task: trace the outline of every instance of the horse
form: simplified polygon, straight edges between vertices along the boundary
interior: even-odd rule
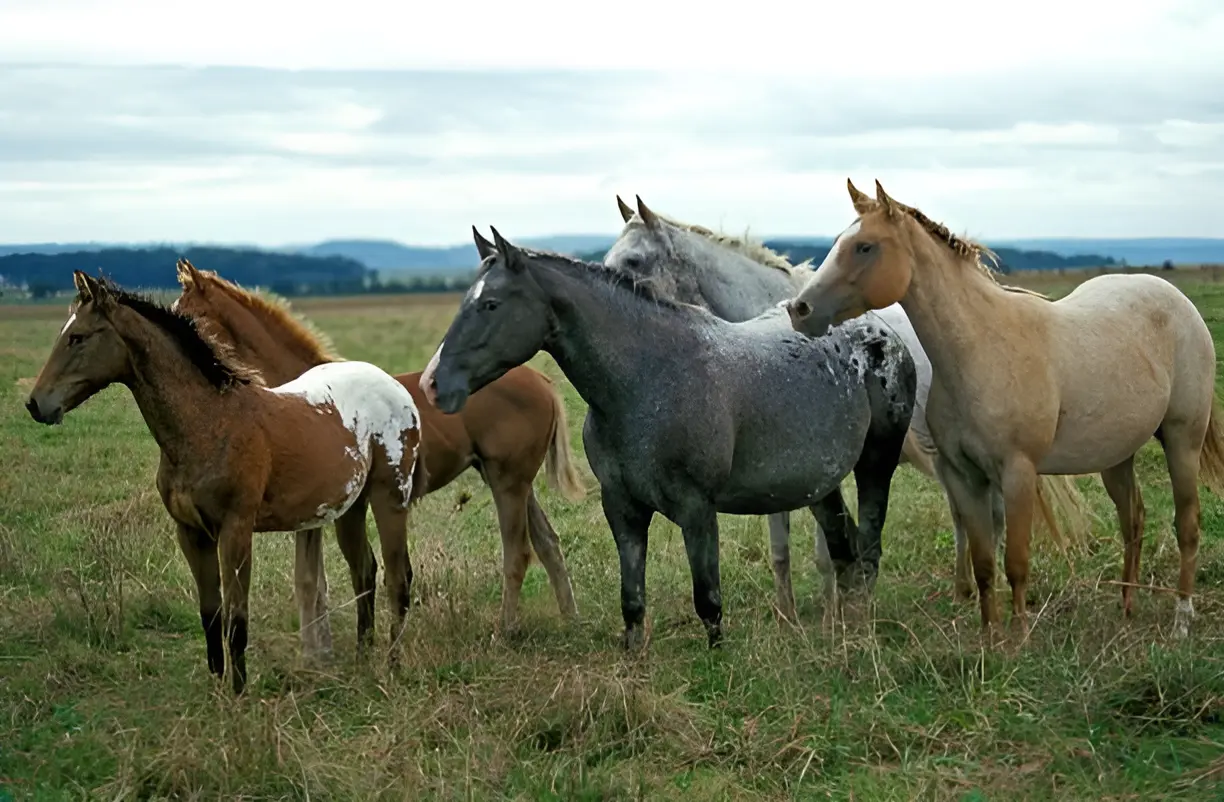
[[[1003,493],[1006,518],[1005,571],[1012,590],[1012,630],[1025,634],[1032,505],[1037,475],[1099,473],[1116,510],[1123,540],[1122,605],[1127,621],[1132,615],[1145,519],[1142,497],[1134,475],[1134,455],[1153,435],[1163,448],[1173,491],[1180,566],[1173,634],[1185,638],[1194,615],[1192,598],[1200,530],[1199,479],[1217,494],[1224,490],[1224,434],[1214,390],[1215,350],[1211,334],[1193,303],[1169,281],[1150,275],[1104,275],[1087,280],[1058,302],[1036,292],[1002,284],[982,259],[994,260],[994,253],[888,196],[877,180],[874,200],[846,181],[857,219],[839,235],[826,259],[787,307],[794,329],[816,335],[872,309],[901,303],[929,355],[935,376],[926,415],[939,452],[937,470],[960,511],[969,539],[984,631],[1001,623],[992,590],[996,557],[988,542],[990,493]]]
[[[425,483],[418,410],[411,393],[382,370],[361,361],[321,365],[284,384],[268,388],[261,376],[199,330],[192,319],[107,281],[74,271],[77,297],[27,400],[28,413],[40,424],[59,424],[69,412],[114,382],[128,386],[161,453],[156,483],[162,502],[176,525],[179,545],[195,579],[209,670],[221,680],[229,670],[234,694],[245,691],[252,532],[310,530],[334,521],[350,566],[358,602],[358,649],[372,638],[376,569],[363,529],[367,505],[374,510],[385,566],[384,582],[394,611],[389,659],[395,666],[408,607],[413,572],[407,550],[407,513]]]
[[[547,572],[561,615],[569,621],[578,616],[569,574],[557,535],[531,486],[543,463],[548,483],[570,500],[580,500],[586,491],[572,455],[564,401],[549,378],[535,369],[518,366],[476,394],[461,413],[447,416],[426,402],[419,386],[420,372],[401,374],[394,378],[414,396],[421,419],[421,454],[428,480],[420,491],[422,496],[439,490],[473,467],[491,490],[501,531],[503,552],[503,585],[500,622],[504,633],[517,628],[520,595],[533,548]],[[288,381],[317,366],[341,361],[328,339],[293,313],[286,302],[245,290],[209,271],[198,270],[186,259],[176,265],[181,294],[173,305],[231,348],[244,363],[258,368],[270,381]],[[322,560],[322,532],[316,529],[298,534],[297,576],[318,577],[316,594],[311,581],[301,595],[326,612],[326,582]]]
[[[794,264],[762,243],[713,231],[698,225],[683,223],[653,211],[636,195],[636,211],[617,196],[617,207],[626,226],[604,257],[605,265],[627,271],[653,283],[657,290],[679,301],[703,306],[719,317],[734,322],[748,319],[792,297],[812,274],[809,262]],[[904,310],[898,303],[873,312],[902,339],[915,361],[918,376],[916,404],[901,460],[938,482],[933,460],[938,452],[926,424],[926,407],[933,376],[930,362]],[[1069,520],[1077,537],[1088,526],[1084,499],[1071,476],[1042,477],[1037,492],[1045,524],[1060,547],[1064,541],[1054,512]],[[790,514],[782,513],[768,518],[775,583],[779,609],[793,613],[794,603],[790,580]],[[946,490],[953,525],[955,545],[954,586],[959,597],[971,598],[974,593],[966,534],[958,512]],[[991,495],[995,549],[1002,545],[1004,527],[1003,496],[996,492]],[[818,525],[816,536],[817,565],[827,584],[831,570],[823,534]]]
[[[809,506],[825,531],[840,590],[869,593],[877,573],[890,485],[912,413],[916,379],[912,358],[891,333],[872,321],[856,321],[836,337],[807,338],[791,331],[780,308],[743,323],[729,323],[701,308],[672,301],[639,284],[631,274],[564,256],[512,246],[493,228],[493,250],[475,238],[482,266],[420,381],[430,402],[451,413],[463,408],[470,394],[543,349],[552,356],[589,407],[582,432],[589,462],[600,485],[602,508],[618,547],[625,648],[637,651],[645,641],[645,559],[649,525],[657,511],[681,527],[691,573],[694,606],[712,649],[722,640],[718,512],[760,516]],[[839,483],[853,469],[857,480],[860,521],[856,527],[844,504]]]

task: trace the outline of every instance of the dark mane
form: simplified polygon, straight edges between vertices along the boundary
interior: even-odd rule
[[[220,343],[210,340],[203,335],[192,318],[180,314],[144,296],[117,286],[108,279],[100,277],[97,282],[117,303],[130,309],[158,327],[173,339],[189,360],[213,387],[223,392],[238,384],[263,384],[261,375],[255,370],[236,361],[228,349]]]
[[[610,287],[642,300],[647,301],[659,307],[675,311],[688,310],[696,310],[707,311],[700,307],[676,301],[660,293],[650,280],[606,265],[599,262],[590,262],[554,252],[537,250],[520,246],[514,246],[521,254],[535,261],[547,263],[551,266],[560,268],[564,272],[580,272],[591,275]],[[486,272],[498,255],[493,255],[483,261],[478,272],[478,276]]]

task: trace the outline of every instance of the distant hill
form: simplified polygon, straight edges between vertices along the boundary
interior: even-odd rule
[[[410,273],[473,271],[479,262],[474,244],[470,243],[448,247],[427,247],[406,245],[392,240],[351,239],[347,240],[329,240],[313,245],[294,248],[293,252],[315,256],[341,256],[357,260],[374,270]],[[616,238],[608,235],[558,235],[547,237],[521,239],[524,245],[568,254],[610,247]]]
[[[117,249],[148,251],[204,249],[215,248],[247,252],[351,260],[377,272],[380,281],[401,281],[413,286],[436,277],[450,279],[471,275],[478,263],[474,246],[468,242],[447,247],[414,246],[392,240],[355,238],[261,248],[237,244],[149,243],[37,243],[0,245],[0,258],[17,254],[57,255],[80,254],[61,264],[89,263],[82,255]],[[988,243],[998,252],[1006,268],[1018,270],[1067,268],[1124,263],[1134,266],[1159,265],[1169,259],[1175,264],[1224,263],[1224,239],[1202,238],[1031,238],[993,241]],[[525,245],[599,260],[615,240],[614,235],[574,234],[520,239]],[[766,238],[767,244],[797,260],[810,258],[819,263],[834,240],[826,236],[776,236]],[[205,261],[198,265],[203,268],[222,269]],[[52,283],[60,284],[58,276]]]

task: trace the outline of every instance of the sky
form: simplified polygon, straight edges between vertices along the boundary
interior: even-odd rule
[[[940,0],[828,4],[757,0],[741,5],[661,0],[404,3],[255,0],[3,0],[0,4],[0,242],[139,241],[298,244],[333,238],[386,238],[428,246],[468,242],[473,223],[515,237],[620,231],[616,193],[682,220],[753,235],[835,235],[853,219],[845,179],[870,192],[878,178],[892,196],[969,235],[989,240],[1049,236],[1224,236],[1224,4],[1214,0],[1028,0],[1023,3]]]

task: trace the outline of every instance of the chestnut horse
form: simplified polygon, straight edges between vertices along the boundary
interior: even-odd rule
[[[517,367],[475,395],[461,413],[447,416],[423,400],[418,371],[394,377],[415,397],[421,417],[422,454],[428,478],[423,495],[443,488],[470,467],[475,467],[492,491],[500,526],[503,548],[503,588],[500,620],[504,631],[516,628],[521,590],[533,547],[549,577],[560,612],[571,620],[577,615],[572,586],[556,532],[535,496],[532,484],[543,462],[549,483],[572,501],[585,493],[571,450],[564,402],[548,377],[529,367]],[[340,361],[325,338],[293,314],[286,303],[244,290],[211,271],[200,271],[184,259],[177,266],[182,293],[173,306],[230,346],[243,362],[258,368],[269,381],[288,381],[315,366]],[[321,529],[299,533],[295,573],[307,582],[302,596],[313,597],[316,613],[311,617],[326,634],[326,581],[322,562]],[[309,598],[299,603],[304,611],[312,604]],[[310,643],[303,629],[303,647]]]
[[[408,607],[412,571],[407,550],[407,510],[424,483],[418,410],[411,394],[381,369],[360,361],[322,365],[279,387],[267,388],[261,377],[197,330],[193,319],[76,270],[77,298],[26,403],[32,418],[43,424],[60,424],[64,415],[112,383],[127,385],[162,452],[156,483],[163,503],[177,525],[179,543],[195,579],[210,671],[224,677],[226,642],[234,692],[245,690],[252,532],[310,530],[336,520],[358,598],[358,648],[369,638],[373,624],[376,568],[364,533],[366,506],[373,508],[386,566],[385,582],[394,610],[390,658],[395,663]]]
[[[1001,285],[980,258],[994,256],[981,245],[954,235],[918,210],[889,198],[877,180],[874,200],[847,183],[857,220],[838,237],[826,259],[788,306],[794,329],[817,336],[841,321],[899,302],[909,317],[945,391],[933,385],[927,408],[928,425],[941,455],[936,463],[945,486],[957,501],[968,533],[984,629],[999,622],[992,586],[996,562],[989,535],[991,491],[1003,492],[1006,522],[1005,570],[1012,589],[1013,627],[1024,633],[1035,481],[1038,475],[1099,473],[1117,512],[1125,547],[1122,594],[1124,615],[1131,616],[1145,520],[1142,498],[1134,474],[1134,454],[1153,436],[1162,444],[1172,485],[1180,571],[1173,635],[1184,638],[1190,626],[1200,521],[1199,478],[1217,494],[1224,490],[1224,433],[1214,392],[1216,361],[1212,335],[1194,304],[1169,281],[1150,275],[1104,275],[1087,280],[1058,302],[1028,290]]]

